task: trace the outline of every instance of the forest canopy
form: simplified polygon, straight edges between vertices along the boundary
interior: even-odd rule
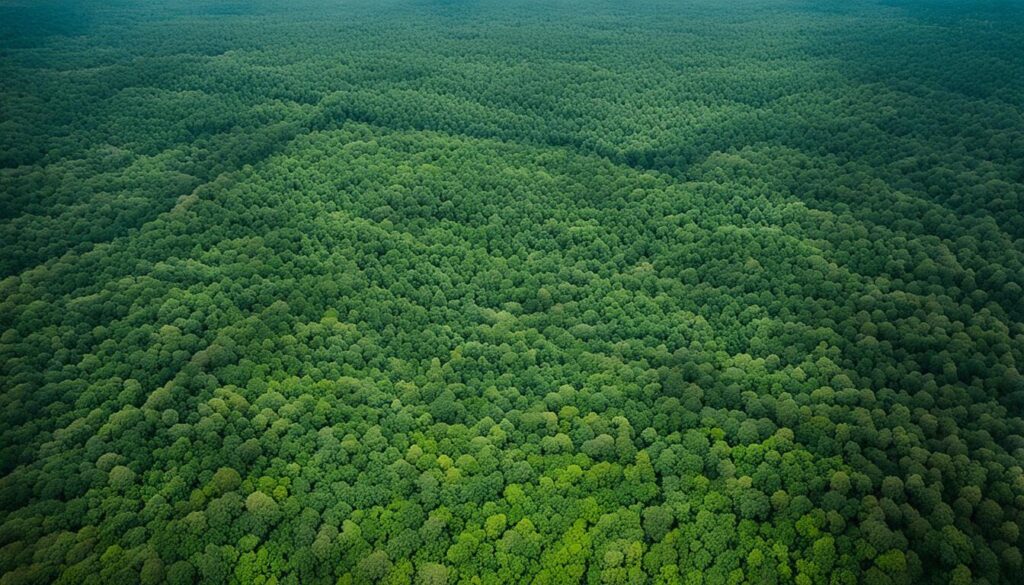
[[[0,585],[104,583],[321,584],[985,584],[1020,583],[1024,558],[1024,9],[1011,2],[927,0],[638,0],[290,0],[0,1]]]

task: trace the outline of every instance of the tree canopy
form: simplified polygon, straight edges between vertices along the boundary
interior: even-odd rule
[[[1024,67],[1024,15],[1017,5],[916,0],[876,2],[489,0],[235,2],[56,0],[0,6],[0,512],[0,585],[40,583],[426,584],[1015,583],[1024,566]]]

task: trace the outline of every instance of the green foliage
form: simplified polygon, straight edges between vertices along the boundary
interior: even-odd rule
[[[1024,14],[1006,3],[689,1],[267,2],[100,3],[72,0],[0,6],[0,583],[454,584],[459,583],[1019,583],[1024,519],[1024,73]]]

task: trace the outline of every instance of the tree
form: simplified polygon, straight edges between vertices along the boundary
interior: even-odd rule
[[[663,506],[653,506],[645,509],[643,515],[643,525],[644,531],[649,539],[656,542],[661,541],[671,528],[674,520],[671,510]]]
[[[121,491],[126,489],[135,483],[135,473],[130,469],[123,465],[117,465],[110,469],[109,476],[109,482],[111,487],[116,490]]]
[[[273,498],[260,491],[255,491],[248,495],[245,501],[245,509],[251,516],[255,523],[255,527],[260,530],[264,530],[274,525],[280,517],[280,508]]]
[[[419,567],[416,576],[416,581],[417,585],[447,585],[449,574],[448,568],[443,565],[436,563],[425,563]]]
[[[391,568],[392,564],[386,553],[380,550],[375,550],[360,561],[357,565],[354,573],[356,577],[356,582],[365,583],[378,583],[386,577]]]

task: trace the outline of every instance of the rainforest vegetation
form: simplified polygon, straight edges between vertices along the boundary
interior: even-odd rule
[[[35,584],[775,584],[1020,584],[1024,520],[1024,7],[1012,1],[892,0],[2,0],[0,9],[0,585]]]

